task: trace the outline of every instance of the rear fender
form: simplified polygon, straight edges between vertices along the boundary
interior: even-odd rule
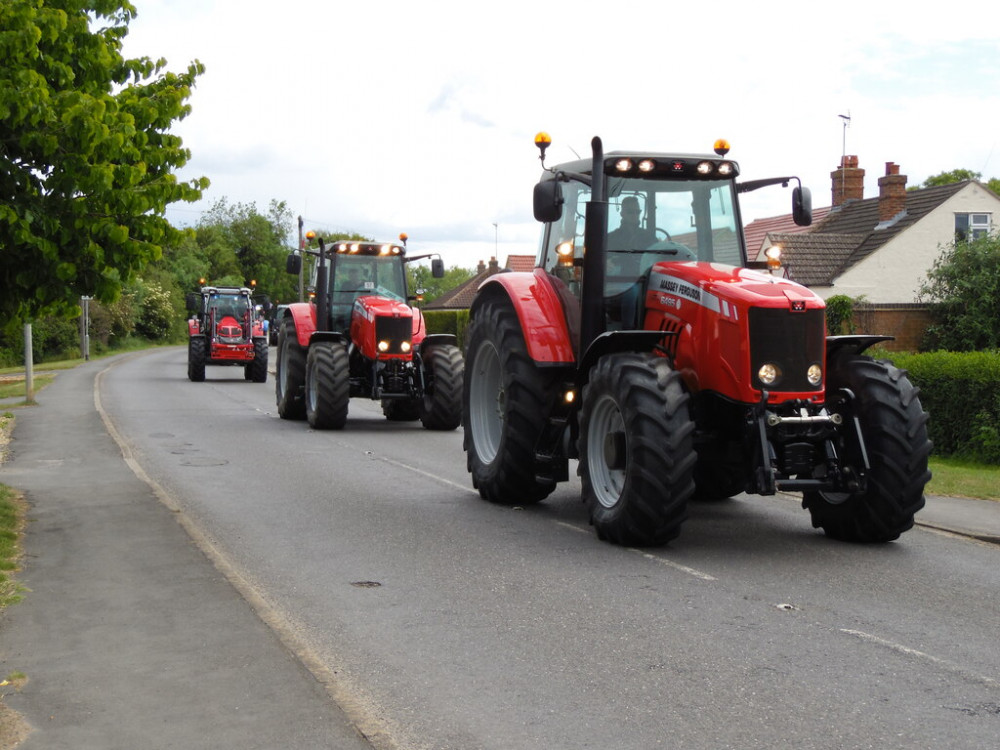
[[[302,303],[290,304],[285,311],[285,317],[289,316],[293,318],[295,325],[296,336],[299,346],[307,348],[313,333],[317,330],[315,312],[315,307],[312,303]]]
[[[189,335],[192,336],[201,335],[200,321],[196,318],[188,320],[189,331]]]
[[[496,274],[488,278],[480,287],[469,315],[473,317],[482,300],[504,295],[516,311],[529,355],[537,365],[574,365],[576,360],[566,320],[566,314],[559,296],[543,269],[537,268],[532,272],[513,272]]]
[[[895,336],[885,335],[842,335],[838,336],[826,336],[826,355],[828,364],[839,351],[846,351],[855,355],[860,354],[873,345],[881,342],[894,340]]]

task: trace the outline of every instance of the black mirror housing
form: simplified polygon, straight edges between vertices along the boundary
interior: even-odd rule
[[[443,260],[439,258],[433,258],[431,261],[432,278],[444,278],[445,270]]]
[[[302,259],[300,255],[293,253],[287,256],[286,263],[286,273],[297,275],[301,272],[302,264]]]
[[[796,225],[803,226],[810,226],[812,222],[812,208],[811,191],[806,187],[797,187],[793,189],[792,198],[792,209],[793,219]]]
[[[186,293],[186,309],[190,312],[200,312],[201,308],[201,295],[198,293]]]
[[[534,216],[537,221],[547,223],[559,220],[562,215],[563,200],[561,185],[558,181],[553,179],[540,182],[534,186],[533,204]]]

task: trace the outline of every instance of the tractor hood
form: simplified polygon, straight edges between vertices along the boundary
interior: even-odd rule
[[[809,289],[791,280],[749,269],[718,264],[700,262],[678,263],[658,263],[652,268],[648,288],[649,294],[662,304],[678,309],[686,303],[699,306],[727,317],[731,314],[729,307],[750,307],[789,308],[797,311],[826,308],[824,301]]]

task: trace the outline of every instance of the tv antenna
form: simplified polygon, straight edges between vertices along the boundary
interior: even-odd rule
[[[843,125],[842,148],[842,160],[841,164],[842,176],[841,184],[842,192],[842,203],[846,190],[846,131],[850,124],[851,120],[850,109],[847,115],[841,114],[837,116],[841,118]]]

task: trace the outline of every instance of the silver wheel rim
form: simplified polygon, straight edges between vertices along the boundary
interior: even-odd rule
[[[505,394],[501,377],[501,365],[498,351],[492,343],[484,342],[476,352],[474,370],[470,383],[470,425],[474,448],[480,460],[485,464],[491,463],[496,457],[499,451],[505,415]]]
[[[613,469],[608,463],[605,453],[604,439],[611,432],[624,432],[624,422],[617,404],[610,396],[602,396],[593,407],[588,425],[587,438],[587,470],[594,496],[602,507],[610,509],[618,504],[625,484],[625,471],[621,469]]]

